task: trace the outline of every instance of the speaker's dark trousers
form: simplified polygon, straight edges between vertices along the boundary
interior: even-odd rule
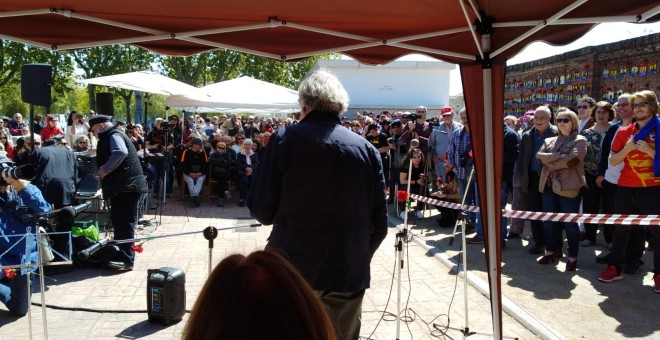
[[[128,192],[118,194],[112,197],[110,201],[111,205],[111,220],[114,230],[114,236],[115,240],[134,239],[134,235],[135,227],[137,223],[137,213],[138,203],[141,193],[135,192]],[[131,265],[133,264],[135,256],[134,250],[131,248],[134,243],[125,243],[118,246],[125,258],[124,262]]]
[[[338,339],[345,340],[355,340],[359,339],[361,324],[361,319],[362,303],[365,292],[364,289],[357,292],[342,292],[314,291],[321,299],[324,304],[329,315],[333,322]]]

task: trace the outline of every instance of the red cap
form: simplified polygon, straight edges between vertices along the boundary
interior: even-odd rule
[[[446,107],[442,107],[440,110],[441,115],[454,114],[454,113],[453,109],[449,106],[444,106]]]

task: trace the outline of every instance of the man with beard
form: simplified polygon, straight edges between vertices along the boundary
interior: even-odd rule
[[[90,120],[90,130],[98,138],[97,157],[97,162],[99,170],[97,177],[101,182],[102,190],[104,199],[110,202],[110,216],[114,230],[114,240],[133,239],[135,227],[137,223],[137,213],[138,203],[141,195],[148,192],[147,184],[133,142],[122,132],[111,123],[111,117],[103,115],[98,115]],[[135,256],[131,243],[124,243],[119,245],[122,257],[122,261],[109,261],[106,266],[115,269],[132,270]]]

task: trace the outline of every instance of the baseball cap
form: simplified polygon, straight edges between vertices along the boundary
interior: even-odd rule
[[[392,121],[391,126],[392,127],[400,127],[402,126],[402,122],[398,119],[396,119]]]
[[[440,110],[441,115],[445,115],[454,114],[454,113],[453,109],[449,106],[444,106],[446,107],[442,107]]]

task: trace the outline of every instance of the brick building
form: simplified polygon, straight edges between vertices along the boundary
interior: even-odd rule
[[[652,90],[660,96],[660,77],[657,71],[657,65],[660,60],[660,33],[636,38],[599,46],[591,46],[550,57],[507,67],[507,73],[505,83],[505,103],[504,114],[518,116],[545,103],[555,107],[561,106],[574,107],[581,97],[588,95],[597,100],[615,101],[620,93],[643,90]]]

